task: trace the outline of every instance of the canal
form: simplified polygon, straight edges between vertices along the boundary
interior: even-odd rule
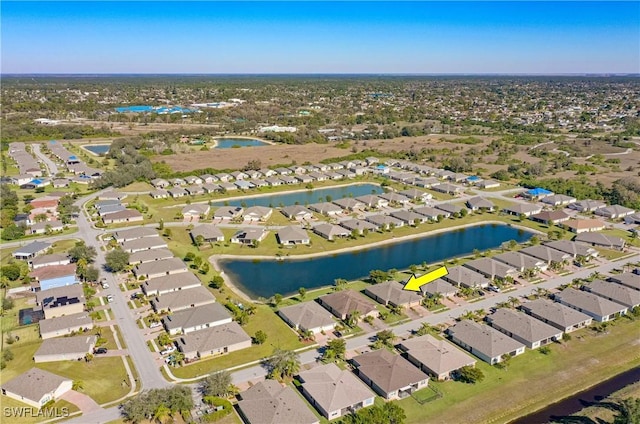
[[[499,224],[488,224],[461,229],[356,251],[306,259],[261,260],[231,259],[220,261],[220,266],[243,291],[253,297],[269,297],[276,293],[291,294],[301,287],[309,289],[332,285],[335,279],[342,278],[349,280],[365,277],[373,269],[404,269],[413,264],[432,263],[471,253],[476,249],[483,250],[498,247],[505,241],[514,240],[519,243],[528,240],[533,234],[510,226]]]

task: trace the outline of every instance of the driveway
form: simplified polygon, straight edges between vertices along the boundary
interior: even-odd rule
[[[83,415],[100,410],[101,408],[94,400],[85,394],[79,392],[74,390],[71,390],[63,395],[61,398],[77,406],[81,411]]]

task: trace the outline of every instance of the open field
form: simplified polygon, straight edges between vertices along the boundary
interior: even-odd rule
[[[429,383],[443,393],[443,397],[420,406],[412,397],[399,401],[407,415],[407,423],[452,423],[456,422],[491,423],[504,423],[532,412],[614,375],[640,365],[640,354],[638,348],[638,322],[623,317],[609,327],[606,334],[598,334],[588,328],[572,334],[572,341],[551,345],[552,352],[548,355],[529,350],[524,354],[512,359],[508,367],[504,370],[493,367],[481,361],[477,365],[486,376],[483,382],[471,385],[453,381]]]

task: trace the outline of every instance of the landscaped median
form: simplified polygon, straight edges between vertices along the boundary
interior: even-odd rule
[[[571,341],[550,345],[552,352],[546,355],[538,351],[527,350],[525,354],[512,358],[507,368],[500,369],[480,361],[475,365],[483,371],[485,378],[481,383],[472,384],[450,381],[428,383],[441,391],[444,396],[422,405],[412,398],[407,398],[399,402],[407,414],[407,423],[442,422],[504,423],[528,414],[636,366],[640,365],[640,351],[638,341],[638,320],[633,321],[628,318],[620,318],[608,325],[606,333],[597,333],[590,328],[571,333]]]

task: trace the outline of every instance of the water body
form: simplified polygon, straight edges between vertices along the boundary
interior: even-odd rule
[[[562,418],[578,412],[584,408],[602,400],[613,393],[629,385],[640,381],[640,367],[638,367],[618,375],[591,388],[560,401],[530,415],[515,420],[510,424],[533,424],[553,422],[558,422]]]
[[[336,199],[348,197],[356,197],[368,194],[379,194],[385,192],[380,186],[373,184],[359,184],[346,186],[321,188],[290,193],[278,193],[262,196],[245,198],[241,198],[225,201],[220,201],[212,203],[213,206],[222,206],[227,204],[231,206],[260,206],[273,207],[288,206],[297,204],[302,205],[306,205],[314,203],[327,201],[327,195],[331,199]]]
[[[455,230],[448,232],[352,252],[299,260],[287,258],[281,261],[271,260],[220,260],[221,267],[241,289],[251,296],[268,298],[276,293],[291,294],[301,287],[309,289],[332,285],[335,279],[340,278],[351,280],[367,276],[372,269],[404,269],[413,264],[432,263],[455,257],[472,253],[474,249],[483,250],[498,247],[505,241],[514,240],[521,243],[527,240],[534,234],[501,224],[484,225]]]
[[[225,149],[223,148],[246,147],[254,147],[267,145],[269,144],[260,140],[254,139],[232,138],[223,138],[221,139],[216,139],[217,143],[216,148]]]
[[[99,145],[89,145],[81,146],[84,148],[97,155],[103,155],[108,153],[111,145],[109,144],[101,144]]]

